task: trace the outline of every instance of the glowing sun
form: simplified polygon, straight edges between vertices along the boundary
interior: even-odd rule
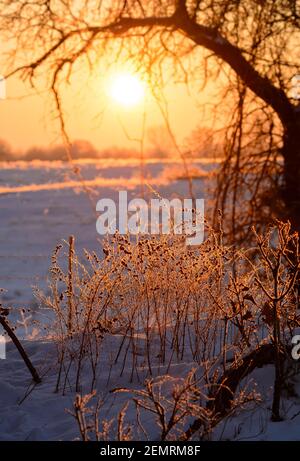
[[[119,74],[113,77],[111,82],[110,89],[110,94],[114,101],[121,105],[125,107],[130,107],[134,106],[138,104],[143,100],[145,93],[145,89],[144,85],[140,79],[136,76],[132,74],[126,73],[122,73],[124,74]]]

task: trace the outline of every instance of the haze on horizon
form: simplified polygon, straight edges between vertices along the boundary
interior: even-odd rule
[[[145,149],[153,148],[153,139],[155,131],[165,127],[165,122],[157,102],[146,88],[146,100],[131,107],[125,107],[113,100],[108,93],[109,73],[101,77],[94,71],[93,76],[86,79],[78,78],[65,92],[65,102],[67,129],[71,140],[82,139],[89,141],[97,150],[101,151],[114,148],[119,149],[133,150],[138,149],[137,144],[142,135],[143,121],[145,117],[144,135]],[[0,101],[0,117],[1,121],[0,138],[9,144],[13,151],[23,152],[32,147],[47,147],[61,144],[62,141],[59,124],[53,109],[51,95],[44,91],[38,92],[31,88],[29,84],[13,77],[6,82],[6,99]],[[164,94],[168,107],[168,117],[171,129],[177,143],[181,145],[184,141],[197,127],[208,126],[211,122],[208,105],[204,110],[204,104],[209,102],[209,93],[208,88],[193,96],[183,83],[169,83],[164,90]],[[213,85],[209,90],[213,92]]]

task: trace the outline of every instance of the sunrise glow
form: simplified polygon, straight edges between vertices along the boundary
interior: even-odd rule
[[[109,91],[110,95],[115,102],[122,106],[127,107],[131,107],[136,105],[140,103],[143,99],[145,95],[145,88],[143,82],[135,75],[127,73],[123,73],[114,76],[110,83],[110,87]]]

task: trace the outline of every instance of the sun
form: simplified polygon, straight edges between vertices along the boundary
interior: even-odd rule
[[[114,101],[121,105],[125,107],[132,107],[140,103],[144,99],[145,93],[145,87],[142,81],[136,75],[128,73],[122,73],[114,76],[111,81],[110,88],[110,95]]]

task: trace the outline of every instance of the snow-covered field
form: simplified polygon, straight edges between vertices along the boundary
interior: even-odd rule
[[[56,378],[56,373],[50,368],[55,352],[52,344],[45,341],[25,341],[24,344],[34,363],[40,371],[43,377],[43,382],[38,385],[33,385],[21,359],[18,353],[12,345],[8,344],[8,353],[7,360],[0,361],[0,404],[1,408],[0,421],[0,440],[26,440],[30,441],[45,440],[71,440],[80,439],[77,424],[69,412],[73,407],[75,392],[66,391],[66,395],[54,393]],[[260,383],[257,389],[264,400],[261,404],[250,404],[245,408],[238,411],[233,417],[229,417],[216,428],[211,435],[210,440],[300,440],[300,397],[293,397],[285,398],[283,402],[285,420],[277,423],[270,421],[271,390],[273,382],[273,366],[267,366],[262,369],[256,370],[249,379],[248,388],[254,387],[254,382]],[[102,359],[100,379],[98,385],[98,391],[104,401],[100,414],[103,419],[110,420],[117,417],[118,413],[130,398],[130,394],[111,394],[109,390],[123,386],[134,388],[139,387],[137,383],[129,384],[129,378],[130,370],[120,378],[120,367],[115,367],[107,383],[111,365],[108,352],[106,361]],[[153,423],[153,417],[148,414],[142,414],[142,422],[150,440],[159,440],[159,427]],[[195,365],[191,362],[186,361],[172,367],[169,373],[174,376],[184,376]],[[130,403],[126,413],[126,422],[137,428],[134,403]],[[109,343],[106,347],[116,350],[119,343],[115,337],[116,344]],[[295,392],[300,393],[300,382],[295,387]],[[142,433],[142,440],[147,438]]]
[[[102,161],[78,160],[72,164],[58,161],[2,162],[0,167],[0,288],[4,289],[2,296],[3,304],[12,308],[11,317],[18,320],[18,333],[22,338],[29,334],[29,319],[40,318],[33,290],[36,286],[47,292],[49,267],[51,262],[51,255],[56,245],[74,234],[76,250],[81,255],[83,249],[92,250],[101,253],[101,237],[96,231],[96,222],[97,218],[96,203],[100,198],[112,198],[118,204],[118,190],[128,191],[128,200],[134,197],[141,197],[140,160],[123,160],[107,159]],[[182,162],[149,160],[145,166],[145,198],[154,198],[157,191],[163,198],[182,197],[189,197],[187,180],[175,180],[183,174]],[[211,162],[204,160],[192,167],[199,173],[199,179],[194,179],[194,190],[198,197],[202,199],[204,192],[203,177],[215,167]]]
[[[55,245],[63,239],[68,239],[69,235],[74,235],[76,239],[76,247],[79,252],[82,248],[97,250],[100,237],[96,232],[96,215],[95,204],[100,198],[113,198],[117,203],[118,190],[128,190],[128,199],[141,196],[140,185],[140,161],[107,160],[98,162],[90,161],[75,162],[84,180],[83,184],[79,175],[73,172],[70,164],[59,162],[20,162],[0,164],[0,286],[8,290],[3,299],[16,307],[30,304],[32,300],[32,285],[38,285],[44,288],[51,255]],[[181,162],[153,161],[147,163],[145,170],[145,182],[165,198],[175,197],[189,198],[187,180],[173,180],[184,173]],[[204,191],[202,179],[196,179],[194,185],[197,197],[203,198]],[[195,166],[202,172],[211,171],[213,167],[212,163],[202,162]],[[146,186],[146,194],[150,197],[155,197],[153,191]],[[90,190],[90,194],[86,194],[85,187]]]
[[[7,359],[0,361],[0,440],[72,440],[79,436],[76,422],[66,410],[71,410],[75,395],[74,391],[68,391],[64,394],[54,392],[57,375],[53,366],[56,354],[54,345],[49,341],[26,336],[26,330],[34,316],[41,318],[32,293],[32,285],[37,285],[45,290],[47,286],[47,272],[50,265],[51,253],[56,244],[70,235],[75,235],[77,252],[85,248],[96,251],[101,242],[95,226],[96,221],[95,204],[99,198],[117,198],[118,190],[129,190],[129,197],[140,196],[139,161],[119,162],[118,167],[115,160],[103,162],[78,162],[86,186],[91,188],[90,195],[85,192],[77,174],[72,172],[70,165],[56,162],[3,164],[0,170],[0,287],[7,290],[2,297],[3,305],[12,307],[19,322],[18,335],[25,337],[24,346],[43,378],[41,385],[33,385],[19,353],[11,343],[7,343]],[[293,396],[289,395],[283,401],[285,420],[279,423],[270,423],[271,388],[273,383],[273,365],[254,371],[247,379],[250,390],[257,381],[257,389],[263,398],[261,403],[251,403],[232,417],[228,418],[215,429],[211,436],[215,440],[300,440],[300,383],[295,379]],[[97,386],[104,400],[101,416],[109,420],[117,414],[130,397],[127,393],[113,394],[108,391],[121,386],[136,387],[137,383],[129,383],[130,370],[125,369],[121,378],[121,364],[111,367],[112,359],[120,344],[121,338],[117,336],[106,338],[103,348],[101,363],[101,373]],[[186,181],[176,179],[182,172],[181,163],[159,162],[152,161],[146,165],[147,181],[162,197],[169,198],[176,196],[183,198],[188,196],[188,186]],[[169,373],[174,376],[184,376],[195,364],[188,356],[179,363],[172,363]],[[142,422],[152,440],[158,439],[159,430],[149,415],[143,415]],[[201,199],[205,194],[202,177],[194,181],[196,194]],[[128,422],[136,426],[134,405],[130,404],[127,413]],[[212,164],[203,162],[195,165],[202,173],[214,169]],[[31,308],[30,313],[20,311],[22,307]],[[147,193],[154,194],[147,187]],[[145,373],[142,366],[141,377]]]

